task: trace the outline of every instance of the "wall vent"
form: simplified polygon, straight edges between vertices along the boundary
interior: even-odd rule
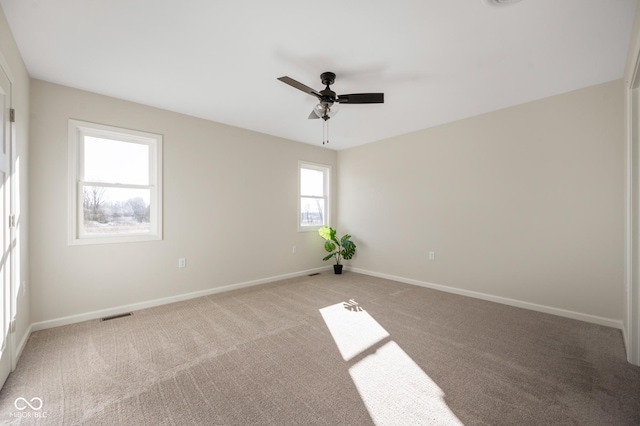
[[[107,321],[115,319],[120,318],[131,316],[134,315],[130,312],[127,313],[119,314],[102,318],[101,321]]]

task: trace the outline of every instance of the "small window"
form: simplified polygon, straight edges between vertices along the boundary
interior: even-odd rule
[[[69,244],[89,244],[157,240],[162,240],[162,223],[161,219],[162,205],[161,169],[162,161],[162,135],[153,134],[74,120],[69,120]]]
[[[329,225],[330,200],[329,195],[331,167],[323,165],[303,162],[299,162],[299,231],[316,230],[325,225]]]

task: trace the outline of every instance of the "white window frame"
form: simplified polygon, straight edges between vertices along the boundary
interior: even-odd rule
[[[330,226],[331,222],[331,178],[332,170],[331,166],[322,164],[304,161],[300,160],[298,163],[298,198],[297,202],[298,206],[297,210],[298,212],[297,218],[298,228],[298,232],[316,231],[323,226]],[[303,226],[301,223],[301,197],[310,198],[315,198],[324,199],[325,203],[324,220],[324,225]],[[324,196],[320,197],[301,194],[301,169],[308,169],[322,172],[324,177],[323,190],[324,188]]]
[[[162,135],[71,119],[68,124],[69,140],[69,145],[68,209],[68,245],[74,245],[117,243],[162,240],[162,149],[163,139]],[[82,186],[94,183],[100,186],[115,188],[131,188],[150,189],[150,232],[138,233],[128,233],[96,235],[84,233],[84,225],[82,203]],[[124,142],[143,144],[149,146],[149,185],[133,185],[114,183],[100,183],[84,181],[84,136],[90,136]]]

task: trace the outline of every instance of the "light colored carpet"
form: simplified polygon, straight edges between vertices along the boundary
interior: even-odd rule
[[[0,392],[0,422],[12,424],[77,425],[365,425],[376,424],[555,425],[640,425],[640,368],[627,364],[619,330],[347,272],[340,277],[330,273],[293,279],[135,312],[133,316],[104,322],[96,320],[33,333],[14,372]],[[37,408],[35,397],[43,401],[39,411],[25,405],[24,399]]]

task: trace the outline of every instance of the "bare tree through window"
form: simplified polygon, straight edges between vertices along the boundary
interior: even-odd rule
[[[330,167],[318,164],[299,162],[299,193],[300,197],[299,212],[299,229],[312,229],[328,224],[329,192]]]
[[[69,119],[69,145],[71,164],[69,184],[69,196],[70,209],[68,233],[70,244],[94,244],[162,240],[162,135]]]
[[[104,220],[102,209],[102,207],[105,201],[105,196],[106,188],[94,186],[92,187],[85,187],[83,191],[83,205],[85,213],[85,220],[98,221]]]

